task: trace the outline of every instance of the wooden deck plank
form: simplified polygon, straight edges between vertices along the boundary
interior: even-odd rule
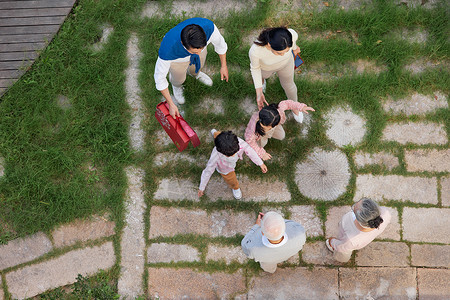
[[[10,52],[8,53],[0,53],[0,61],[8,61],[33,60],[37,58],[38,57],[38,53],[36,52]]]
[[[38,8],[22,9],[0,10],[0,18],[5,18],[26,17],[32,17],[55,16],[67,16],[70,11],[71,11],[72,7],[70,6],[71,7],[55,8]]]
[[[76,0],[0,0],[0,96],[4,94],[30,67],[39,55],[40,51],[44,49],[53,38],[59,29],[64,20],[71,11]]]
[[[44,25],[40,26],[28,26],[6,27],[0,27],[0,37],[1,35],[20,34],[31,34],[38,33],[36,34],[45,33],[51,33],[55,34],[58,30],[60,26],[61,25]]]
[[[72,7],[74,4],[75,0],[40,0],[38,1],[8,1],[0,2],[0,10],[14,9],[27,8],[49,8],[68,7]]]
[[[0,35],[0,44],[5,43],[18,43],[39,42],[48,42],[52,40],[53,34],[51,33],[47,33],[43,34],[32,34],[12,35]]]
[[[10,27],[15,26],[24,26],[45,25],[57,25],[61,24],[64,20],[66,16],[53,16],[49,17],[45,16],[47,17],[36,17],[4,18],[0,18],[0,26]]]
[[[0,52],[17,52],[30,51],[41,50],[47,46],[47,43],[43,42],[36,42],[34,43],[18,43],[4,44],[0,44]]]
[[[17,79],[0,79],[0,88],[7,88],[13,84],[13,83],[17,81]]]
[[[16,61],[0,61],[0,70],[23,69],[27,69],[31,66],[34,61],[28,61],[18,60]]]
[[[0,70],[0,79],[17,79],[24,74],[26,70]]]

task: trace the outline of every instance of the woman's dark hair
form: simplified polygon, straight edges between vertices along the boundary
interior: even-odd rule
[[[378,228],[383,221],[380,215],[379,207],[377,203],[371,199],[367,198],[362,198],[360,201],[362,202],[360,208],[354,212],[357,220],[362,226],[367,227],[374,228]]]
[[[383,221],[385,221],[380,217],[382,216],[379,216],[373,219],[368,221],[368,224],[370,228],[378,228]]]
[[[195,49],[203,48],[206,46],[207,42],[206,34],[201,26],[194,24],[193,24],[185,26],[181,32],[181,41],[183,45],[186,49],[197,48]]]
[[[214,141],[217,151],[227,156],[231,156],[238,152],[240,148],[238,139],[236,135],[230,131],[222,131],[214,140]]]
[[[265,131],[261,125],[274,127],[278,125],[281,119],[280,115],[278,111],[278,103],[271,103],[271,104],[262,108],[259,113],[259,119],[256,123],[255,132],[261,136],[265,136]]]
[[[276,51],[281,51],[286,49],[292,47],[293,43],[292,39],[292,35],[286,27],[278,27],[274,28],[269,28],[262,31],[258,37],[258,40],[253,43],[259,46],[266,46],[269,42],[271,48]]]

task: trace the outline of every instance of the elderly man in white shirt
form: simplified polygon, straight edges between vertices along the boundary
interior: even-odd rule
[[[180,115],[177,107],[173,101],[169,92],[168,86],[167,75],[169,72],[169,79],[172,84],[173,95],[179,104],[183,104],[185,102],[182,85],[185,81],[187,72],[201,82],[209,86],[213,84],[211,78],[199,70],[204,66],[207,53],[207,44],[212,43],[216,52],[220,56],[221,66],[220,72],[222,80],[228,81],[228,71],[226,61],[227,44],[214,23],[208,19],[202,18],[191,18],[180,23],[169,31],[164,37],[159,50],[158,57],[155,67],[154,76],[156,87],[162,94],[169,105],[170,116],[175,117]]]
[[[297,254],[302,248],[305,243],[306,239],[305,229],[300,224],[290,220],[286,220],[278,213],[272,211],[265,214],[259,213],[256,223],[245,236],[241,243],[242,248],[247,257],[260,263],[261,268],[265,271],[273,274],[277,268],[277,264],[282,262]]]

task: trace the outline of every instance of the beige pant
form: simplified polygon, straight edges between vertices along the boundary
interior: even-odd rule
[[[273,137],[274,138],[279,140],[283,140],[285,137],[285,132],[281,124],[278,125],[273,128],[273,129],[268,132],[257,141],[258,145],[263,148],[268,143],[268,139]]]
[[[262,269],[266,272],[270,273],[274,273],[276,271],[277,267],[277,263],[266,263],[260,262],[260,265]]]
[[[190,75],[194,76],[198,75],[195,72],[195,65],[190,65],[190,61],[187,62],[177,62],[171,63],[171,65],[169,71],[170,75],[169,77],[170,81],[174,86],[179,87],[183,84],[186,79],[186,75],[188,71]],[[207,51],[206,46],[205,48],[199,55],[201,63],[201,67],[200,70],[202,69],[205,64],[207,53]]]
[[[294,58],[291,54],[289,61],[284,65],[280,67],[273,70],[267,70],[261,69],[261,73],[263,80],[265,80],[270,77],[273,73],[277,72],[280,82],[280,83],[284,90],[288,99],[298,101],[297,87],[294,81],[294,72],[295,74],[294,65]]]

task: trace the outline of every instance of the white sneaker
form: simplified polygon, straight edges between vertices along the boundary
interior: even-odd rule
[[[298,112],[300,113],[297,115],[294,113],[292,113],[294,118],[298,123],[302,123],[303,121],[303,119],[304,117],[302,112]]]
[[[238,200],[242,198],[242,193],[240,188],[238,189],[235,190],[235,189],[232,190],[234,198]]]
[[[262,86],[262,90],[264,94],[266,90],[267,80],[264,80],[264,82]]]
[[[213,138],[214,138],[214,133],[218,131],[215,129],[213,129],[210,131]]]
[[[173,95],[178,104],[183,104],[185,103],[185,99],[183,93],[183,87],[177,87],[173,85],[172,84],[173,94]]]
[[[198,80],[202,83],[208,86],[212,86],[213,84],[213,82],[211,78],[206,74],[202,72],[199,72],[195,78]]]

